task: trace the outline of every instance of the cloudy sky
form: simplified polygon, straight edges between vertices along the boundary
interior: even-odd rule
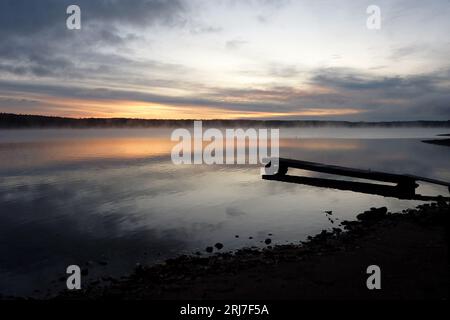
[[[450,120],[450,1],[354,0],[167,0],[0,0],[0,112],[86,117],[189,118],[321,119],[378,121],[383,120]],[[66,7],[76,3],[81,9],[81,30],[68,30],[66,26]],[[373,3],[381,8],[381,30],[371,30],[366,27],[367,7]]]

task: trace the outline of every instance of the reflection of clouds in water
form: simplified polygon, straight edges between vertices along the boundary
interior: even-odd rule
[[[196,234],[204,232],[206,233],[211,232],[217,231],[223,228],[224,224],[223,222],[215,223],[198,222],[194,222],[189,225],[190,232],[188,233],[192,234]]]
[[[165,137],[160,137],[156,138],[105,138],[101,139],[95,138],[90,139],[65,141],[63,140],[8,143],[0,143],[0,162],[3,170],[31,168],[77,165],[84,162],[103,162],[107,164],[110,160],[120,161],[145,159],[149,159],[157,157],[169,157],[174,143]]]
[[[396,173],[407,173],[411,174],[424,175],[431,178],[450,179],[450,175],[442,176],[443,168],[448,168],[448,158],[450,154],[450,149],[444,150],[437,150],[436,146],[428,145],[417,140],[409,139],[371,139],[369,140],[358,140],[358,148],[348,148],[340,149],[341,141],[339,140],[329,142],[336,144],[336,148],[324,149],[320,148],[316,149],[309,147],[304,150],[301,146],[293,148],[285,148],[281,150],[281,156],[284,157],[296,158],[304,160],[321,162],[351,167],[384,171]],[[308,142],[308,146],[314,145],[313,141]],[[323,143],[320,139],[319,144]]]
[[[292,149],[315,150],[327,151],[336,150],[343,151],[350,150],[354,150],[361,149],[364,145],[361,140],[349,139],[332,139],[334,140],[326,139],[294,139],[291,138],[287,139],[280,139],[280,148]]]
[[[372,206],[387,206],[391,209],[411,207],[417,203],[350,192],[262,180],[257,166],[185,166],[173,166],[168,156],[141,158],[139,149],[136,158],[102,158],[87,157],[81,161],[42,164],[37,168],[32,165],[9,170],[15,160],[3,157],[0,161],[0,202],[2,210],[0,217],[0,292],[5,288],[24,290],[28,287],[45,287],[46,282],[58,278],[63,266],[81,261],[96,260],[103,254],[111,259],[107,272],[126,273],[138,260],[150,262],[168,255],[188,252],[220,240],[230,249],[244,245],[234,238],[234,234],[263,236],[268,232],[274,232],[280,240],[302,240],[303,236],[316,232],[328,226],[322,210],[332,210],[335,216],[343,219],[350,218]],[[385,171],[411,173],[449,180],[448,158],[450,149],[440,148],[413,140],[325,140],[304,139],[299,143],[285,144],[281,151],[282,156],[326,163]],[[34,148],[34,153],[45,152],[45,149]],[[257,246],[259,242],[244,244]]]
[[[227,215],[232,217],[236,217],[240,216],[245,215],[245,212],[239,209],[240,208],[231,207],[227,207],[226,209],[226,213]]]
[[[64,267],[71,263],[82,264],[87,261],[99,259],[102,254],[108,257],[114,257],[114,263],[110,263],[110,268],[114,269],[117,265],[125,265],[128,270],[135,264],[138,256],[148,251],[148,259],[154,259],[159,252],[165,256],[181,252],[190,238],[189,230],[172,228],[166,230],[158,226],[153,227],[146,223],[151,211],[143,215],[133,206],[131,198],[127,202],[127,195],[119,197],[117,184],[95,185],[88,181],[68,181],[66,185],[61,181],[52,184],[48,183],[16,186],[12,188],[0,188],[0,200],[2,204],[2,213],[0,217],[0,264],[2,273],[6,272],[11,279],[0,277],[0,293],[9,289],[24,290],[29,286],[37,288],[46,287],[51,279],[57,279],[59,273],[63,273]],[[145,190],[145,194],[151,194]]]
[[[205,166],[184,170],[163,162],[131,167],[122,165],[98,171],[90,169],[64,170],[43,174],[40,170],[33,176],[21,176],[9,177],[0,182],[0,201],[2,205],[2,214],[0,218],[0,259],[1,271],[9,273],[8,277],[0,277],[0,293],[9,288],[26,291],[28,287],[45,287],[51,279],[56,279],[65,266],[72,263],[81,264],[89,260],[95,260],[102,253],[116,262],[107,266],[125,265],[121,272],[131,269],[143,252],[147,252],[146,258],[149,262],[198,247],[197,238],[207,239],[211,234],[221,230],[224,223],[213,219],[209,221],[201,221],[209,211],[214,212],[217,208],[199,210],[199,218],[195,213],[195,202],[192,196],[207,179],[203,175],[210,172],[210,168]]]

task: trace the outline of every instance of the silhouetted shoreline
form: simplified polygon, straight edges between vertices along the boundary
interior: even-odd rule
[[[424,143],[434,144],[437,145],[446,146],[450,146],[450,139],[435,139],[431,140],[423,140]],[[444,135],[439,135],[442,136],[446,136]]]
[[[184,127],[191,126],[195,119],[175,120],[142,119],[120,118],[74,118],[49,116],[0,113],[0,129],[30,128],[140,128],[163,127]],[[326,120],[202,120],[205,127],[301,127],[346,127],[350,128],[369,127],[380,128],[391,127],[435,127],[450,128],[450,120],[444,121],[400,121],[378,122],[325,121]]]
[[[444,200],[433,203],[421,205],[414,209],[405,210],[401,213],[389,213],[386,208],[373,208],[358,215],[356,221],[345,221],[341,223],[344,230],[340,228],[324,231],[300,244],[282,245],[263,249],[245,248],[232,253],[220,253],[206,257],[184,256],[169,260],[163,264],[149,267],[137,266],[131,276],[118,279],[107,279],[105,283],[96,282],[77,292],[63,292],[56,299],[146,299],[150,300],[169,299],[336,299],[448,299],[449,270],[448,251],[448,235],[450,204]],[[371,264],[379,265],[382,275],[382,290],[368,290],[366,286],[366,268]],[[331,220],[333,212],[327,212]]]

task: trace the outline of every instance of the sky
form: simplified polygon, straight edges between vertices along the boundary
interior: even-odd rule
[[[158,119],[300,119],[370,121],[416,120],[450,120],[450,0],[409,1],[399,0],[175,0],[171,1],[153,0],[0,0],[0,112],[78,117],[120,117]],[[68,30],[66,8],[73,3],[81,8],[81,30]],[[381,15],[380,29],[368,29],[366,22],[370,15],[366,11],[369,5],[379,6]]]

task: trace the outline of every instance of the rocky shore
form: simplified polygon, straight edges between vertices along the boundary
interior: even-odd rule
[[[298,245],[285,245],[256,249],[242,249],[232,253],[222,253],[207,257],[182,256],[151,267],[137,266],[131,276],[111,281],[109,286],[91,285],[80,291],[61,293],[56,299],[255,299],[448,299],[449,272],[448,249],[448,237],[450,206],[448,202],[440,201],[435,203],[426,204],[398,213],[389,213],[386,208],[373,208],[358,215],[356,221],[343,221],[338,229],[326,230]],[[368,265],[378,265],[381,270],[381,290],[367,290],[366,281],[369,276],[366,272]]]

